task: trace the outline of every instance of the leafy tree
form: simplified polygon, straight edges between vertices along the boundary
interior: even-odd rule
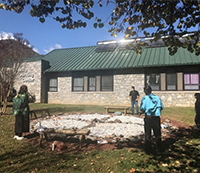
[[[7,100],[9,96],[13,94],[12,92],[14,91],[13,88],[14,81],[18,73],[18,71],[25,57],[29,55],[33,55],[35,54],[32,50],[32,48],[28,47],[29,43],[26,39],[23,38],[21,33],[15,33],[12,39],[10,36],[8,39],[4,39],[2,35],[0,41],[0,99],[0,105],[4,104],[3,105],[0,112],[5,113],[6,112]]]
[[[97,0],[99,1],[91,0],[43,0],[38,1],[30,0],[25,0],[21,1],[17,0],[13,1],[10,0],[1,2],[0,8],[7,10],[13,10],[18,13],[22,12],[26,5],[31,5],[30,15],[39,18],[40,22],[45,22],[45,18],[49,16],[53,16],[53,19],[61,23],[62,28],[73,29],[81,27],[86,27],[85,19],[90,19],[96,16],[93,11],[94,3],[98,2],[99,7],[115,3],[115,7],[108,17],[110,27],[109,31],[114,38],[120,33],[124,33],[124,38],[138,38],[140,35],[151,38],[151,41],[156,41],[162,39],[165,45],[169,47],[170,54],[175,54],[178,48],[181,47],[185,48],[191,52],[195,52],[198,56],[200,53],[200,43],[199,39],[200,33],[200,0],[114,0]],[[143,46],[148,45],[142,41],[135,43],[136,41],[132,44],[132,48],[140,54]],[[95,18],[94,28],[100,27],[100,28],[104,27],[106,21],[102,21],[100,14],[98,14],[99,16]],[[80,19],[74,21],[73,17],[74,11],[80,15]],[[191,35],[191,28],[195,31]],[[179,39],[185,35],[188,35],[183,39]],[[104,10],[108,10],[105,7]]]
[[[137,0],[128,1],[122,0],[116,0],[117,5],[112,14],[111,19],[109,24],[113,26],[110,30],[112,35],[118,34],[120,32],[124,32],[126,37],[137,37],[138,33],[142,32],[145,37],[150,37],[155,38],[151,41],[156,41],[162,38],[162,39],[167,47],[168,45],[170,54],[175,54],[179,47],[187,48],[191,52],[195,52],[198,56],[200,53],[199,39],[200,33],[200,0]],[[197,32],[191,34],[188,30],[195,27],[198,26]],[[133,46],[138,50],[136,51],[141,51],[141,46],[144,44],[141,41],[139,45]],[[187,34],[189,34],[184,40],[180,38]],[[151,28],[152,32],[148,32]]]

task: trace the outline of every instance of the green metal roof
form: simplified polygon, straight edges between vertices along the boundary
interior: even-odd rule
[[[167,47],[161,47],[145,48],[140,56],[136,52],[132,50],[118,50],[117,47],[114,51],[100,52],[96,52],[95,50],[98,46],[90,46],[88,47],[82,47],[61,49],[57,49],[52,51],[43,57],[42,59],[49,61],[51,67],[44,72],[56,72],[71,71],[94,70],[116,69],[135,68],[147,67],[170,66],[176,66],[185,65],[200,64],[200,56],[196,56],[195,54],[188,51],[182,48],[179,48],[176,54],[170,57]]]
[[[26,62],[30,62],[37,61],[41,61],[43,56],[44,55],[36,55],[34,56],[28,57],[23,60]]]

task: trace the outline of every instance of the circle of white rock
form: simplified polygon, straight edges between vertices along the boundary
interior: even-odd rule
[[[86,128],[90,130],[90,134],[85,137],[92,140],[96,140],[100,143],[107,143],[108,139],[112,139],[113,143],[117,138],[121,138],[121,140],[129,139],[137,139],[137,136],[140,136],[144,134],[144,121],[142,117],[136,117],[131,115],[129,116],[120,115],[96,114],[64,114],[62,115],[54,116],[44,118],[40,118],[36,120],[33,120],[30,124],[31,131],[35,131],[40,132],[46,128],[63,129],[61,130],[68,129],[81,129]]]

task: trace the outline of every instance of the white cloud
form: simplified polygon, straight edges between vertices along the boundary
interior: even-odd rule
[[[26,44],[26,46],[31,48],[31,45],[29,43],[28,45],[26,41],[24,44],[25,46]]]
[[[55,44],[55,47],[59,49],[63,47],[59,44]]]
[[[9,33],[2,31],[0,33],[0,40],[3,39],[14,39],[13,34],[8,32]],[[60,49],[63,47],[61,45],[57,43],[58,44],[54,44],[56,45],[50,47],[47,49],[42,50],[46,53],[46,54],[55,49]],[[38,54],[39,52],[39,50],[37,48],[33,48],[33,51],[37,52]],[[29,45],[25,43],[26,46],[31,47],[30,43]]]
[[[14,39],[14,37],[12,33],[9,33],[2,31],[0,33],[0,40],[13,39]],[[31,46],[29,43],[28,45],[26,41],[24,44],[25,46],[26,44],[26,46],[31,48]],[[38,53],[39,53],[39,50],[35,48],[33,48],[33,52],[34,51]]]
[[[46,54],[50,51],[46,49],[43,50],[45,53]]]
[[[3,39],[3,40],[8,39],[14,39],[13,34],[11,33],[7,33],[2,31],[0,34],[0,40]]]
[[[59,49],[63,47],[59,44],[55,44],[55,45],[48,48],[49,49],[44,49],[45,54],[46,53],[50,53],[49,52],[55,49]]]
[[[33,51],[38,53],[39,55],[39,50],[37,48],[33,48]]]
[[[44,49],[44,52],[47,53],[48,53],[54,49],[56,48],[53,47],[49,47],[49,49]]]

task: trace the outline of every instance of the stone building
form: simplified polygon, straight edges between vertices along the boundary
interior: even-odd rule
[[[21,69],[15,83],[15,88],[18,89],[21,84],[26,84],[30,92],[36,96],[36,102],[67,104],[103,105],[113,105],[130,106],[129,94],[132,84],[140,94],[140,101],[144,95],[143,90],[144,85],[150,84],[153,90],[153,93],[160,96],[165,107],[170,106],[194,106],[194,93],[199,92],[200,83],[199,79],[200,69],[200,57],[180,47],[175,55],[170,56],[167,48],[160,45],[146,47],[141,55],[136,54],[133,50],[128,49],[125,44],[114,41],[109,42],[98,42],[97,46],[79,47],[54,50],[43,56],[38,56],[27,60]]]

